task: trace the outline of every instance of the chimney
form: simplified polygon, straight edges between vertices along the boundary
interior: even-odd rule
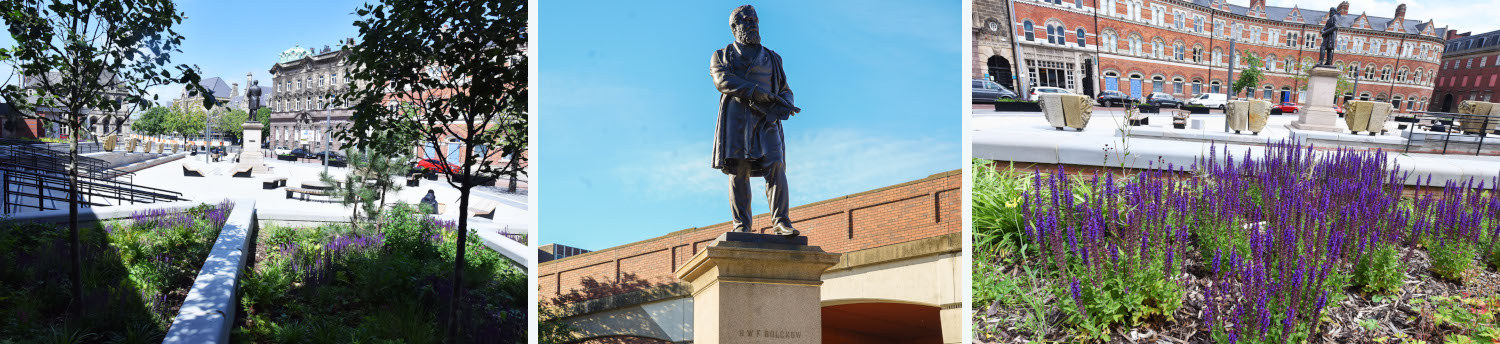
[[[1348,9],[1349,11],[1349,2],[1347,1],[1343,1],[1338,7],[1339,14],[1342,15],[1347,15],[1349,14]]]
[[[1406,11],[1406,5],[1403,3],[1398,5],[1395,13],[1394,20],[1399,23],[1404,22]]]
[[[231,83],[232,88],[230,97],[232,98],[233,97],[239,95],[239,85],[236,81],[235,83]]]

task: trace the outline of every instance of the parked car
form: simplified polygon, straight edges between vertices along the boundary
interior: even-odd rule
[[[1059,94],[1072,94],[1074,93],[1064,88],[1050,87],[1041,86],[1037,87],[1033,87],[1031,90],[1031,93],[1028,99],[1034,101],[1039,100],[1038,94],[1050,93]]]
[[[1271,113],[1273,114],[1296,113],[1299,109],[1298,104],[1291,102],[1284,102],[1280,104],[1272,107]]]
[[[1161,93],[1151,93],[1147,98],[1147,104],[1153,106],[1164,108],[1168,107],[1175,108],[1180,108],[1183,104],[1181,101],[1169,94]]]
[[[1333,107],[1338,116],[1342,117],[1346,114],[1345,113],[1344,109],[1338,104],[1334,104]]]
[[[284,146],[278,146],[272,151],[276,155],[286,155],[291,153],[291,150]]]
[[[987,80],[975,79],[971,81],[971,93],[972,99],[971,103],[992,103],[999,99],[1013,99],[1017,97],[1016,93],[997,83]]]
[[[1096,103],[1101,106],[1106,107],[1111,107],[1132,102],[1134,100],[1123,92],[1107,90],[1100,93],[1096,98]]]
[[[445,165],[438,159],[429,158],[418,161],[417,166],[419,168],[431,171],[441,172],[450,174],[459,172],[460,168],[458,165],[449,163]]]
[[[307,158],[314,158],[312,152],[304,148],[296,148],[289,152],[288,154],[300,159]]]
[[[1189,99],[1186,101],[1187,105],[1203,106],[1213,108],[1224,109],[1227,103],[1227,97],[1225,94],[1215,93],[1205,93]]]
[[[345,160],[345,157],[338,153],[333,151],[322,151],[312,155],[312,158],[322,160],[326,154],[330,160],[336,160],[340,161]]]

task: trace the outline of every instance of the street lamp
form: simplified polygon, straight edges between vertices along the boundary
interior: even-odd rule
[[[328,171],[329,157],[332,153],[330,148],[331,142],[330,133],[331,135],[331,112],[328,111],[328,105],[326,101],[319,101],[320,105],[321,111],[325,112],[326,123],[325,124],[325,136],[324,134],[325,142],[324,149],[322,159],[323,159],[324,171],[325,175]]]

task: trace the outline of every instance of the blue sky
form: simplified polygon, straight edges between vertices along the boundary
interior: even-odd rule
[[[172,64],[197,64],[204,77],[223,77],[227,82],[238,82],[243,90],[246,73],[253,73],[256,80],[260,80],[263,87],[269,86],[269,69],[276,63],[281,52],[298,44],[305,47],[321,49],[325,44],[335,48],[338,41],[347,38],[358,38],[357,29],[351,24],[358,18],[353,13],[364,1],[334,0],[299,1],[266,0],[260,1],[176,0],[178,11],[184,13],[184,19],[174,29],[185,38],[181,47],[182,52],[173,54]],[[180,95],[181,84],[152,88],[151,92],[160,96],[160,102],[166,104]],[[8,34],[0,36],[0,45],[13,46],[15,41]],[[0,66],[0,75],[11,75],[11,66]]]
[[[548,1],[540,4],[537,36],[538,106],[533,125],[537,125],[538,179],[539,241],[600,250],[688,228],[729,221],[727,177],[709,166],[718,99],[707,69],[711,54],[733,41],[728,24],[731,10],[744,2],[713,1],[647,2],[595,1]],[[759,11],[763,43],[783,56],[789,84],[803,112],[785,123],[791,202],[795,206],[912,180],[961,167],[962,63],[961,1],[844,0],[840,1],[748,1]],[[755,182],[755,212],[767,212],[762,183]]]

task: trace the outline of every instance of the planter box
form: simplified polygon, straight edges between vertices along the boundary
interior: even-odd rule
[[[1191,114],[1209,114],[1211,109],[1207,107],[1184,107],[1183,110],[1187,110]]]
[[[995,111],[1004,112],[1040,112],[1042,111],[1039,103],[1035,102],[994,102]]]
[[[1138,106],[1139,112],[1144,114],[1147,113],[1154,113],[1159,114],[1160,112],[1160,108],[1156,106]]]

